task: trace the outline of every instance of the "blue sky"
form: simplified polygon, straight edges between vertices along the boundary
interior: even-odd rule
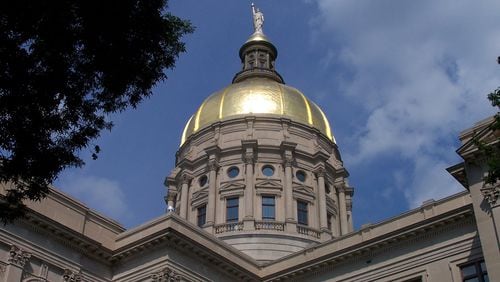
[[[462,190],[444,169],[460,161],[456,153],[459,132],[495,112],[486,99],[486,94],[500,85],[500,66],[496,64],[496,57],[500,55],[500,1],[426,0],[417,1],[401,0],[358,1],[340,0],[254,0],[255,4],[265,13],[264,31],[278,49],[277,69],[288,84],[299,89],[323,109],[330,121],[346,167],[351,174],[349,181],[355,189],[353,208],[355,226],[370,222],[375,223],[420,205],[424,200],[441,198]],[[88,164],[82,168],[66,170],[55,183],[58,188],[130,228],[165,213],[163,180],[173,168],[182,130],[189,117],[208,95],[228,85],[240,66],[238,50],[252,32],[250,1],[169,0],[170,12],[191,21],[197,27],[194,33],[185,37],[188,51],[179,58],[175,69],[167,72],[169,78],[154,89],[154,95],[134,109],[109,117],[116,124],[111,132],[104,132],[96,142],[103,149],[97,161],[91,160],[87,151],[80,152]]]

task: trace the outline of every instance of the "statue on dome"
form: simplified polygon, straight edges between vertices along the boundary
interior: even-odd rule
[[[262,29],[264,21],[264,16],[262,12],[257,8],[255,6],[253,2],[251,5],[252,6],[253,20],[254,28],[254,32],[263,33],[263,29]]]

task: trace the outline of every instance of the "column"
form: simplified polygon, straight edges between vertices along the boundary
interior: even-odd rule
[[[188,193],[189,185],[191,178],[191,177],[186,174],[182,176],[181,198],[180,213],[180,217],[183,218],[187,220],[188,204]]]
[[[316,171],[317,180],[318,180],[319,215],[320,229],[322,232],[322,239],[327,239],[331,238],[331,236],[327,236],[331,233],[328,229],[327,216],[326,197],[325,186],[325,171],[324,167],[319,167]],[[324,236],[323,233],[327,233]]]
[[[21,249],[15,245],[11,245],[11,248],[9,253],[8,262],[4,273],[5,281],[21,281],[24,267],[27,262],[28,264],[31,254]]]
[[[286,221],[291,221],[296,222],[295,217],[293,211],[293,197],[292,176],[292,158],[286,158],[284,162],[285,174],[284,189],[285,199],[285,209]]]
[[[254,171],[253,167],[254,165],[253,158],[253,154],[247,154],[245,157],[246,184],[245,201],[245,218],[249,219],[250,218],[254,218],[254,193],[255,195],[254,188],[254,180],[253,182]]]
[[[209,167],[209,185],[207,209],[206,210],[207,216],[207,220],[206,225],[210,227],[206,231],[211,231],[211,229],[215,223],[216,200],[216,195],[217,171],[219,167],[217,162],[214,158],[213,160],[209,160],[208,169]]]
[[[296,214],[294,211],[293,186],[292,177],[293,177],[292,168],[294,161],[294,151],[297,144],[292,142],[282,141],[280,148],[282,154],[284,171],[285,176],[283,181],[284,185],[285,211],[285,228],[286,232],[291,233],[297,233],[297,223]],[[285,131],[285,139],[286,137],[286,129]]]
[[[339,204],[340,222],[341,230],[340,235],[344,235],[344,234],[348,233],[347,213],[346,201],[345,194],[345,188],[342,186],[337,187],[337,188],[339,196]]]
[[[244,203],[245,205],[243,222],[244,226],[243,225],[244,230],[255,230],[255,221],[254,212],[255,198],[254,175],[254,165],[256,156],[257,144],[257,140],[244,140],[241,141],[243,149],[243,159],[245,163],[245,184]]]

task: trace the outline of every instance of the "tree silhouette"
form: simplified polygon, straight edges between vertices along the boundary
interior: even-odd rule
[[[0,1],[0,182],[9,183],[6,193],[0,197],[0,218],[5,224],[26,212],[22,200],[39,200],[47,195],[49,185],[64,168],[84,165],[77,153],[90,145],[103,129],[111,129],[112,124],[107,118],[108,114],[122,111],[130,107],[134,108],[146,97],[150,96],[152,87],[158,82],[167,78],[164,71],[173,67],[179,54],[185,51],[185,46],[181,39],[182,35],[193,32],[192,24],[167,12],[167,0],[123,0],[119,1],[95,0],[18,0],[14,1]],[[93,157],[97,157],[100,148],[94,144]]]

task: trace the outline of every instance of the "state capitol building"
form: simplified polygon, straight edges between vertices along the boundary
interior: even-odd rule
[[[238,51],[243,68],[234,75],[231,84],[207,97],[188,121],[180,137],[181,145],[177,153],[175,166],[164,182],[168,189],[164,215],[127,230],[116,222],[93,211],[77,200],[53,189],[45,201],[28,203],[30,210],[26,218],[0,228],[0,281],[12,282],[61,281],[123,282],[128,281],[401,281],[409,282],[444,281],[500,281],[500,185],[487,185],[482,181],[487,169],[484,158],[472,138],[497,147],[500,133],[490,130],[491,118],[480,122],[460,134],[461,145],[456,151],[465,161],[448,168],[449,173],[463,185],[463,192],[435,201],[428,201],[419,207],[376,224],[363,225],[360,230],[353,230],[352,206],[356,190],[348,182],[348,169],[344,165],[329,122],[321,108],[299,90],[287,84],[275,68],[278,50],[262,31],[263,15],[253,7],[254,32]],[[10,189],[9,184],[0,184],[1,190]]]

